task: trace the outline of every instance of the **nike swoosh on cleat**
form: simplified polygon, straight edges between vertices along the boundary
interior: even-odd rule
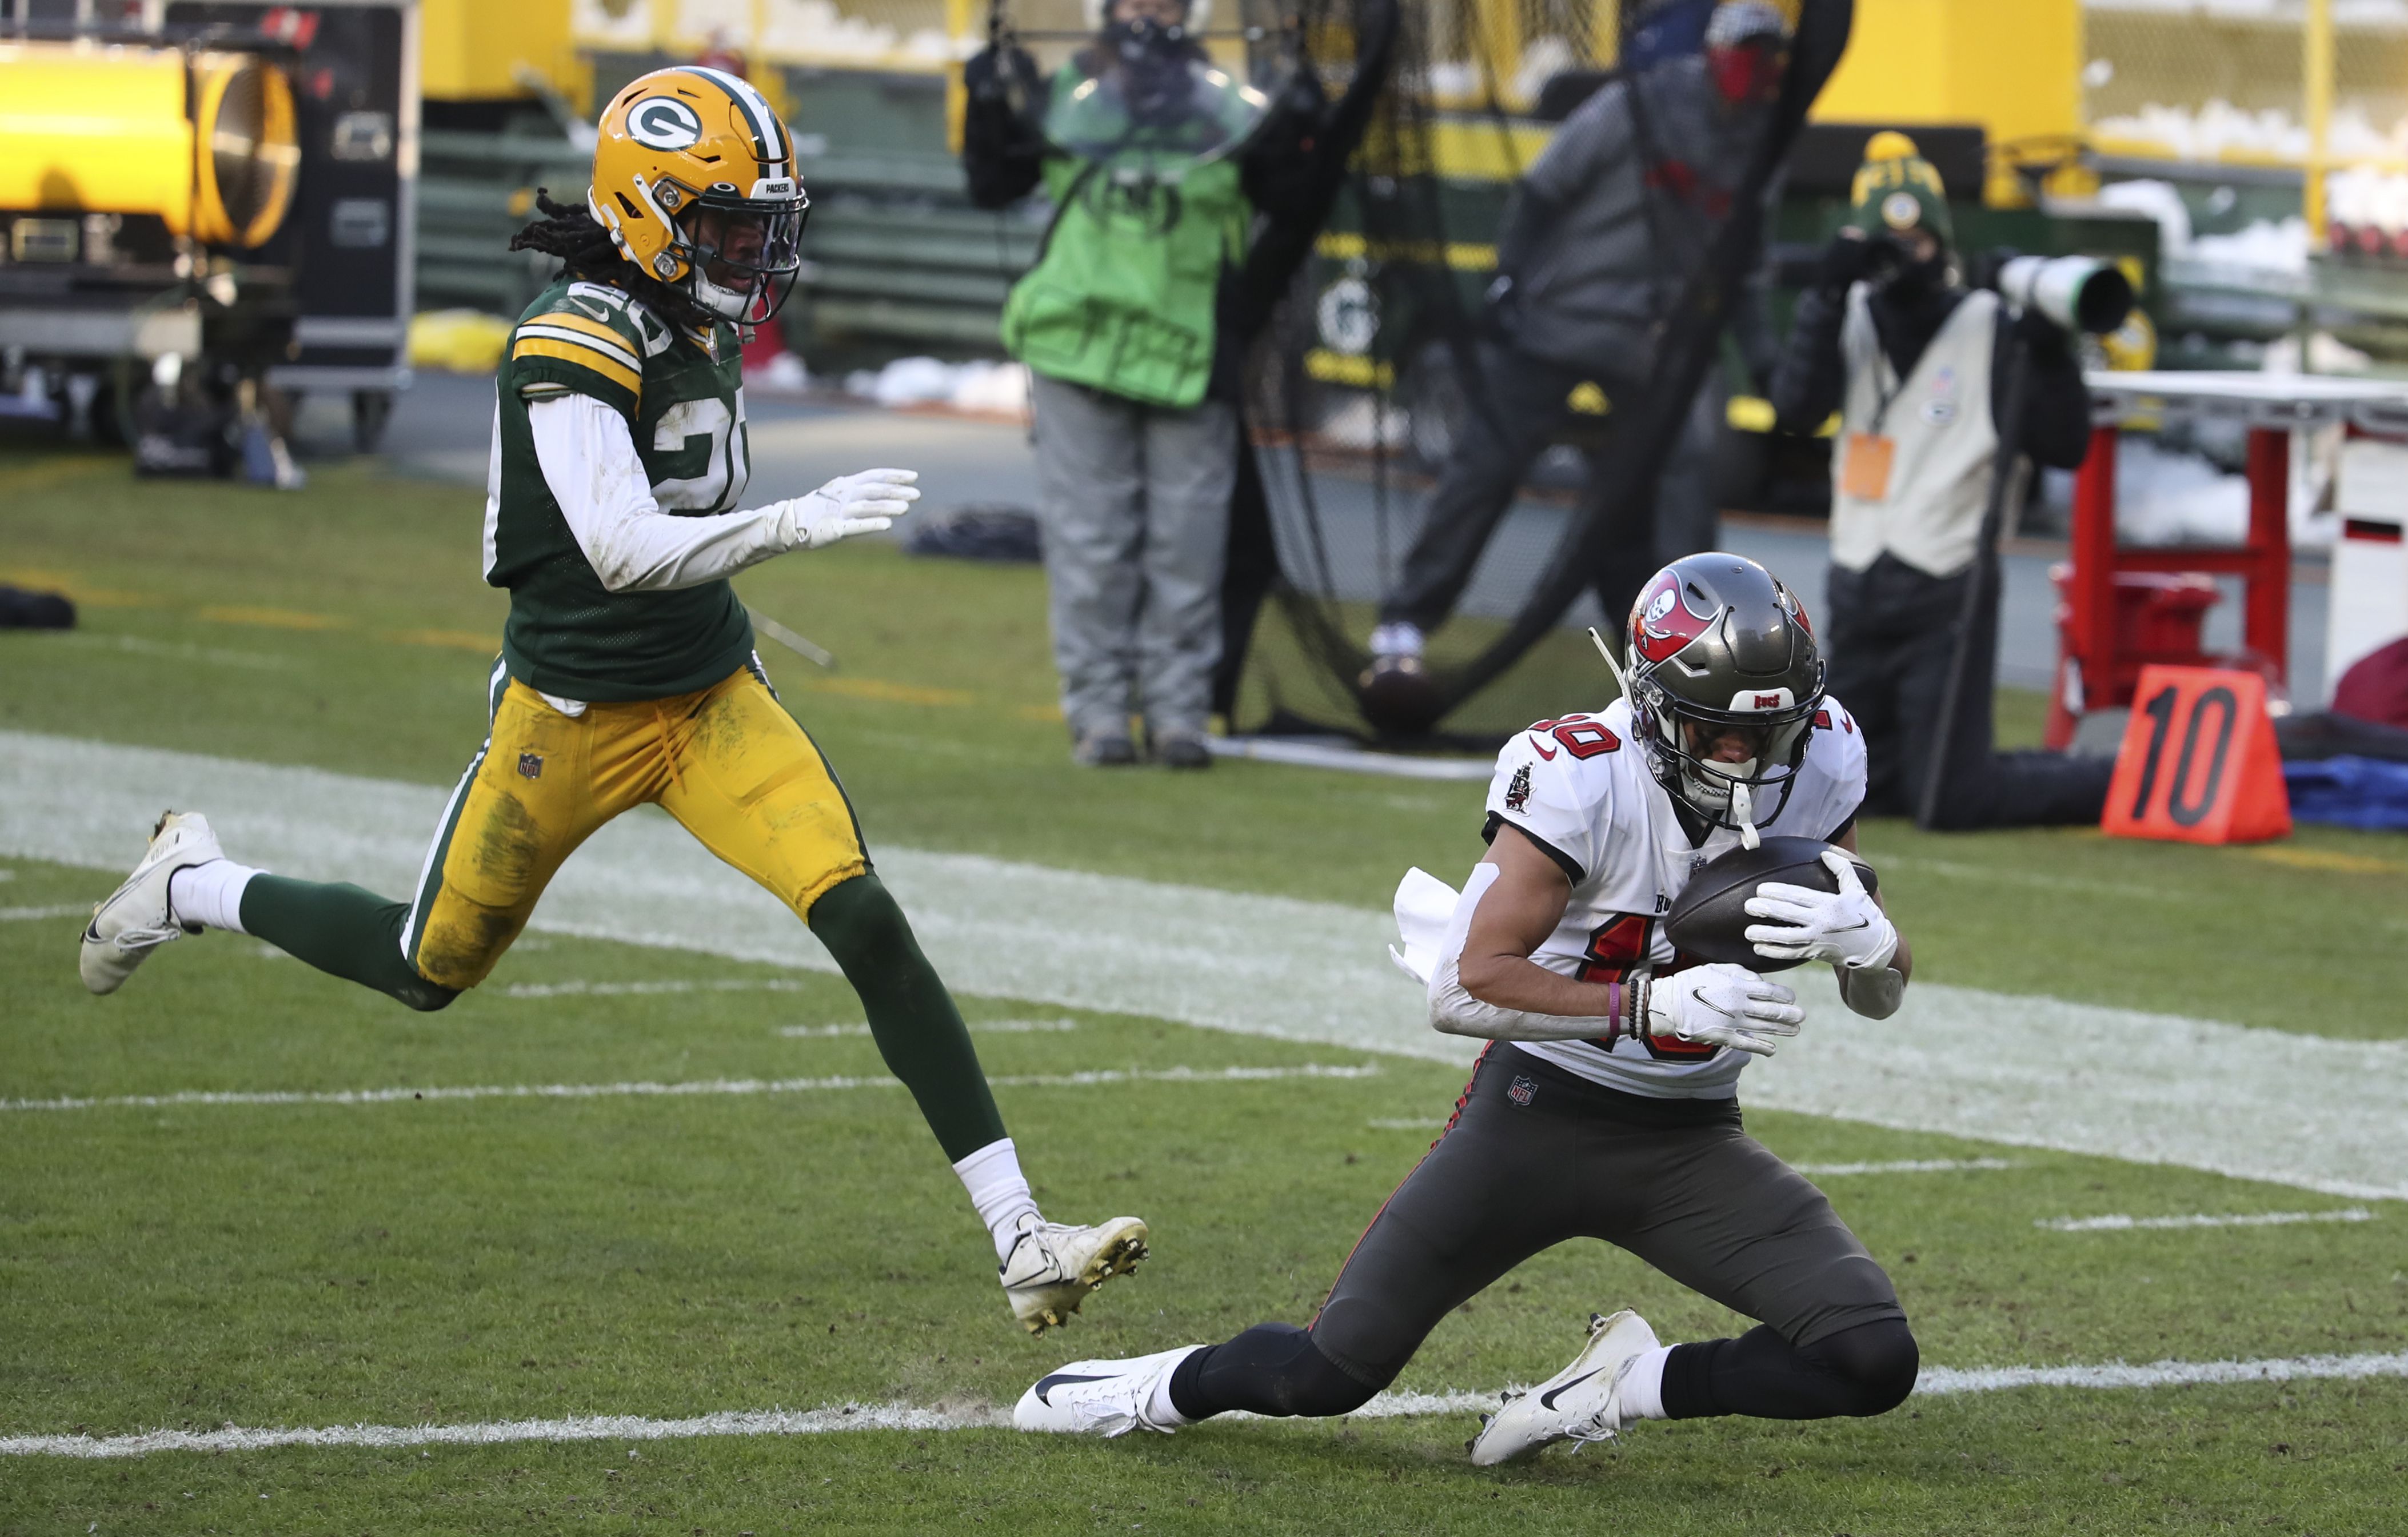
[[[1052,1386],[1064,1385],[1110,1380],[1110,1374],[1095,1375],[1082,1375],[1056,1373],[1041,1378],[1033,1390],[1039,1401],[1051,1407],[1049,1393]]]
[[[1540,1397],[1542,1407],[1550,1411],[1555,1409],[1556,1400],[1561,1394],[1600,1373],[1604,1369],[1599,1369],[1545,1392]]]

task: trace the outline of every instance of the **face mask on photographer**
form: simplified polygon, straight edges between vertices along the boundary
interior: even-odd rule
[[[1106,14],[1098,40],[1122,77],[1124,96],[1137,121],[1159,122],[1179,117],[1190,93],[1190,43],[1187,29],[1189,7],[1181,0],[1116,0]]]
[[[1724,0],[1708,22],[1704,53],[1708,73],[1725,107],[1736,110],[1768,104],[1778,95],[1786,62],[1786,39],[1780,11],[1767,0]]]
[[[1948,251],[1930,231],[1917,228],[1888,237],[1898,252],[1888,285],[1907,294],[1927,292],[1945,285],[1949,272]]]
[[[1848,228],[1861,233],[1865,243],[1856,276],[1908,295],[1943,289],[1951,280],[1952,223],[1945,190],[1935,167],[1919,154],[1912,139],[1899,132],[1885,131],[1873,135],[1868,144],[1865,160],[1852,184]]]

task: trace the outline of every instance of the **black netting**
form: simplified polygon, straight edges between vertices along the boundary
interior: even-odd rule
[[[1656,495],[1665,473],[1712,476],[1712,455],[1675,448],[1712,442],[1720,414],[1717,372],[1739,363],[1727,325],[1759,260],[1767,189],[1847,36],[1850,0],[1771,3],[1787,39],[1766,99],[1714,165],[1688,165],[1698,107],[1673,94],[1713,81],[1694,46],[1717,7],[1698,0],[1612,1],[1549,0],[1499,8],[1492,0],[1306,0],[1302,7],[1263,6],[1256,46],[1300,49],[1332,97],[1363,112],[1359,149],[1331,174],[1333,202],[1320,233],[1271,231],[1225,300],[1225,326],[1258,329],[1243,381],[1253,451],[1233,524],[1222,704],[1236,729],[1332,731],[1404,745],[1497,740],[1536,717],[1612,694],[1581,626],[1604,620],[1600,588],[1621,609],[1660,561],[1710,544],[1713,494],[1692,483],[1681,491],[1709,520],[1658,527]],[[1501,336],[1489,293],[1510,190],[1567,114],[1597,90],[1622,91],[1643,188],[1635,214],[1662,279],[1642,344],[1555,375],[1524,365],[1559,338]],[[1422,675],[1400,692],[1389,675],[1366,697],[1370,633],[1419,531],[1436,481],[1469,432],[1518,424],[1560,385],[1568,393],[1447,620],[1431,632]],[[1388,90],[1344,103],[1347,86],[1383,69]]]

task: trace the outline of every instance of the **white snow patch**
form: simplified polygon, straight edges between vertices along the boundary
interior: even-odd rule
[[[951,365],[934,357],[919,356],[895,360],[880,370],[859,370],[845,376],[846,393],[874,400],[882,406],[942,405],[957,410],[1017,416],[1026,410],[1029,386],[1026,367],[1020,364],[977,360]]]

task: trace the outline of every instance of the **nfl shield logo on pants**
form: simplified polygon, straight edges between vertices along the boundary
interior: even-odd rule
[[[1509,1086],[1508,1096],[1515,1104],[1526,1107],[1531,1104],[1535,1095],[1535,1084],[1525,1076],[1516,1076]]]
[[[541,755],[534,753],[522,753],[518,759],[518,771],[522,776],[531,780],[539,778],[542,771],[543,762]]]

